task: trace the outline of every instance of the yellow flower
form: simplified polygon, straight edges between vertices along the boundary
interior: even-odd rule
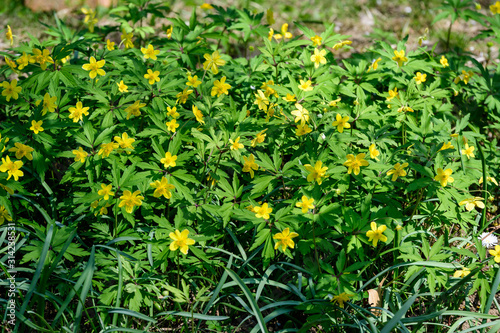
[[[17,159],[21,159],[25,157],[29,160],[33,159],[31,152],[35,151],[34,150],[34,149],[26,145],[16,142],[14,145],[16,146],[11,148],[7,151],[12,152],[14,152]]]
[[[96,60],[92,55],[88,64],[83,64],[82,68],[87,71],[90,71],[89,76],[92,80],[93,79],[98,75],[103,76],[106,74],[104,70],[99,69],[105,65],[105,60],[96,61]]]
[[[328,171],[328,167],[322,167],[322,162],[318,160],[313,168],[310,164],[305,164],[304,166],[306,170],[310,172],[311,173],[307,176],[307,180],[308,182],[312,182],[316,181],[320,186],[322,183],[322,178],[325,177],[326,171],[327,169]]]
[[[482,202],[483,198],[479,197],[472,197],[474,198],[469,198],[461,201],[459,204],[459,206],[465,205],[465,207],[467,211],[471,211],[476,207],[483,209],[485,208],[485,204]]]
[[[349,301],[349,297],[353,296],[344,292],[340,294],[332,297],[331,302],[335,303],[339,303],[338,304],[340,308],[344,308],[344,302],[345,302]]]
[[[493,14],[500,14],[500,1],[496,1],[495,4],[489,6],[490,10]]]
[[[120,198],[119,208],[125,206],[126,208],[125,209],[127,213],[132,213],[134,206],[140,206],[142,205],[142,201],[144,197],[139,195],[140,191],[139,190],[132,193],[131,191],[127,190],[125,190]]]
[[[201,111],[202,110],[199,110],[197,106],[193,106],[192,109],[192,111],[195,116],[197,121],[201,124],[205,124],[205,121],[203,119],[204,116],[203,115]]]
[[[490,182],[490,181],[493,182],[497,187],[498,185],[498,183],[494,177],[491,177],[487,176],[487,181]],[[483,183],[483,177],[480,178],[478,183],[481,184]]]
[[[268,34],[268,40],[271,41],[274,35],[274,31],[271,27]],[[279,38],[276,38],[276,35],[275,38],[276,39],[282,38],[281,37],[281,36],[282,35],[278,35],[280,36]]]
[[[218,97],[223,94],[229,95],[228,94],[228,89],[232,88],[231,87],[229,84],[225,83],[226,78],[225,76],[220,79],[220,81],[218,80],[217,79],[214,83],[214,87],[212,87],[211,93],[211,97],[212,96],[218,95],[216,96]]]
[[[375,161],[379,161],[380,160],[376,157],[379,156],[380,154],[380,152],[376,149],[376,145],[375,144],[371,144],[369,148],[370,158],[377,160]]]
[[[204,71],[211,70],[214,75],[218,73],[219,71],[218,66],[224,66],[227,62],[220,58],[219,51],[215,51],[211,54],[213,55],[205,54],[204,53],[204,58],[207,60],[203,63],[203,67]]]
[[[392,90],[390,90],[388,91],[389,95],[386,100],[389,101],[398,96],[399,92],[398,94],[397,87],[396,87]]]
[[[114,149],[118,148],[118,144],[111,142],[106,144],[101,144],[101,147],[99,151],[98,150],[98,155],[102,155],[103,159],[104,157],[108,157]]]
[[[42,126],[43,122],[42,120],[38,121],[32,120],[31,124],[33,125],[29,128],[35,133],[33,134],[38,134],[40,132],[44,131],[43,127]]]
[[[114,136],[114,139],[118,144],[120,148],[125,149],[129,148],[133,150],[134,148],[132,144],[133,143],[135,142],[135,139],[131,138],[129,138],[128,134],[125,132],[123,132],[121,137],[117,136]]]
[[[104,200],[109,200],[110,195],[111,196],[115,196],[113,195],[116,193],[112,192],[112,184],[107,185],[103,184],[101,184],[101,190],[98,191],[98,195],[103,196],[104,198]]]
[[[81,103],[80,101],[76,103],[76,107],[70,107],[69,110],[70,114],[68,118],[73,119],[73,122],[83,121],[83,115],[87,116],[89,115],[88,111],[90,107],[83,107],[82,102]]]
[[[23,176],[24,174],[20,169],[23,165],[23,161],[11,161],[9,156],[6,156],[6,158],[2,158],[2,165],[0,165],[0,171],[3,172],[7,172],[8,176],[7,180],[8,180],[13,176],[15,181],[18,181],[18,178]]]
[[[167,38],[170,39],[171,39],[173,31],[173,26],[170,26],[166,31]]]
[[[181,232],[179,230],[175,230],[175,232],[170,232],[169,237],[173,240],[169,247],[171,251],[175,251],[180,248],[180,250],[183,254],[187,255],[189,246],[195,244],[195,240],[188,238],[189,232],[190,231],[186,229]]]
[[[244,165],[242,171],[245,172],[249,172],[251,176],[252,180],[254,177],[254,170],[258,170],[259,166],[255,163],[255,158],[253,154],[251,154],[248,158],[244,156],[243,155]]]
[[[296,101],[296,97],[297,96],[293,95],[287,93],[286,97],[283,97],[282,99],[288,102],[292,102]]]
[[[418,85],[419,85],[427,80],[426,79],[427,74],[422,74],[421,72],[417,72],[415,77],[414,78],[417,84]]]
[[[144,74],[144,78],[148,80],[149,84],[152,85],[156,83],[154,82],[159,82],[160,80],[159,76],[160,72],[158,71],[154,71],[154,72],[150,69],[148,69],[146,74]]]
[[[167,108],[167,115],[174,118],[178,118],[180,116],[175,106],[171,108],[169,105]]]
[[[194,91],[192,90],[188,90],[188,88],[185,88],[184,90],[176,95],[177,100],[176,101],[177,103],[182,104],[186,103],[188,96]]]
[[[402,66],[404,62],[408,61],[408,58],[405,57],[405,50],[397,51],[395,50],[394,52],[395,56],[391,59],[397,62],[399,67],[401,67]]]
[[[462,70],[462,74],[461,74],[454,79],[454,83],[456,84],[460,81],[462,81],[466,84],[468,84],[469,81],[472,77],[474,73],[471,71],[466,72],[465,70]]]
[[[268,111],[267,110],[269,104],[269,100],[268,99],[262,91],[262,90],[258,89],[256,95],[254,92],[254,94],[256,97],[256,99],[253,104],[256,104],[260,110]]]
[[[13,36],[11,28],[8,24],[7,26],[7,30],[5,36],[8,41],[10,41],[10,44],[12,47],[13,43]]]
[[[204,4],[200,5],[200,8],[205,10],[209,10],[213,9],[213,6],[207,3],[202,3]]]
[[[464,149],[461,150],[462,155],[466,155],[470,160],[471,156],[473,159],[475,156],[473,152],[475,148],[476,147],[471,146],[469,147],[468,143],[465,143]]]
[[[289,24],[285,23],[281,26],[281,37],[282,35],[285,39],[289,39],[293,37],[292,33],[288,32],[288,25]]]
[[[443,54],[440,59],[440,62],[443,67],[445,67],[449,66],[449,64],[447,59]]]
[[[8,213],[4,205],[0,206],[0,224],[1,226],[4,222],[5,221],[12,221],[12,218]]]
[[[124,30],[122,31],[121,40],[124,45],[126,49],[131,48],[135,47],[134,46],[132,39],[133,37],[133,33],[129,33],[127,34]]]
[[[234,141],[234,143],[232,139],[229,139],[230,147],[231,150],[237,150],[243,148],[244,146],[243,144],[239,143],[240,137],[239,137]]]
[[[167,129],[171,132],[175,133],[177,128],[181,125],[177,124],[176,119],[172,119],[171,121],[167,122],[166,123]]]
[[[308,213],[306,212],[310,209],[314,209],[316,207],[313,205],[314,199],[312,198],[310,199],[306,196],[302,196],[301,201],[302,199],[302,202],[298,202],[296,203],[296,207],[298,207],[302,209],[302,213]]]
[[[316,48],[314,49],[314,53],[310,58],[311,62],[313,62],[316,69],[317,68],[321,65],[319,64],[326,64],[326,62],[327,62],[325,57],[326,53],[326,50],[324,49],[320,51]]]
[[[163,163],[165,168],[171,167],[175,167],[176,165],[177,155],[173,155],[169,152],[167,152],[166,154],[165,152],[165,157],[160,160],[161,163]]]
[[[381,60],[381,58],[380,57],[375,60],[374,59],[372,63],[369,67],[367,71],[368,73],[371,70],[376,70],[378,68],[378,64]]]
[[[262,130],[264,131],[259,132],[256,136],[251,142],[251,146],[254,147],[258,144],[256,143],[261,143],[265,140],[266,134],[264,133],[268,130],[266,129]]]
[[[453,275],[454,278],[461,278],[465,277],[471,273],[470,269],[466,267],[463,267],[462,270],[457,270]]]
[[[313,47],[316,47],[321,45],[322,41],[322,37],[321,37],[317,35],[314,36],[309,39],[311,39],[313,43]]]
[[[115,48],[115,42],[113,42],[109,39],[107,39],[106,42],[108,51],[113,51]]]
[[[360,173],[360,167],[363,166],[368,166],[369,162],[364,159],[365,155],[364,153],[359,153],[355,158],[353,154],[349,154],[346,156],[347,160],[343,165],[348,167],[348,174],[351,174],[352,171],[354,171],[354,174],[357,175]]]
[[[155,189],[154,193],[153,194],[154,197],[161,197],[162,195],[167,199],[171,199],[172,195],[170,191],[176,187],[172,184],[168,184],[168,178],[162,177],[161,181],[157,180],[151,183],[150,184],[151,187]]]
[[[22,56],[16,60],[17,64],[19,65],[18,68],[20,70],[24,69],[30,62],[34,62],[34,59],[33,59],[24,52],[23,52]]]
[[[42,70],[45,70],[47,67],[47,63],[54,63],[52,58],[49,56],[50,54],[49,50],[45,49],[41,50],[37,49],[31,49],[34,54],[34,55],[30,61],[31,62],[35,62],[39,63]]]
[[[345,127],[346,128],[351,128],[351,126],[348,122],[349,118],[348,116],[343,117],[339,114],[337,114],[336,117],[336,122],[335,120],[332,124],[333,127],[337,126],[337,128],[338,132],[343,133]]]
[[[333,107],[337,107],[337,103],[341,101],[341,98],[336,98],[338,99],[333,100],[328,103],[328,106]]]
[[[444,170],[442,168],[438,168],[437,173],[438,173],[434,178],[435,180],[440,182],[441,186],[445,187],[448,183],[451,183],[455,180],[451,177],[452,171],[453,173],[452,169],[448,169]]]
[[[307,124],[300,124],[297,126],[296,133],[295,131],[296,136],[301,136],[309,133],[313,131],[312,130]]]
[[[7,65],[14,71],[17,66],[16,63],[5,56],[4,55],[4,59]]]
[[[85,162],[85,159],[88,155],[88,153],[81,148],[80,146],[78,150],[73,150],[72,152],[75,156],[75,162],[81,161],[79,162],[83,163]]]
[[[55,112],[56,107],[57,107],[56,103],[57,97],[55,96],[51,97],[49,93],[44,94],[43,103],[43,107],[41,111],[43,116],[48,112]],[[42,101],[42,100],[38,100],[35,104],[37,107]]]
[[[281,233],[278,233],[273,236],[273,239],[277,240],[277,241],[275,245],[275,250],[279,247],[281,247],[282,251],[285,252],[286,248],[289,247],[293,249],[295,244],[292,238],[299,236],[299,234],[295,232],[291,232],[290,233],[289,228],[285,228]]]
[[[186,85],[191,86],[194,88],[195,88],[201,84],[202,82],[200,81],[196,75],[193,77],[190,75],[188,77],[188,83],[187,81]]]
[[[454,147],[451,143],[451,142],[446,143],[446,141],[439,150],[440,151],[448,149],[454,149]]]
[[[272,208],[268,208],[268,204],[266,203],[265,203],[261,205],[263,206],[257,206],[253,207],[253,212],[257,214],[254,215],[258,218],[262,218],[261,217],[267,220],[268,219],[270,218],[269,213],[271,213],[273,209]]]
[[[382,225],[377,228],[377,226],[376,222],[371,222],[371,230],[367,231],[366,236],[369,238],[368,241],[373,241],[373,246],[376,247],[379,240],[383,242],[387,242],[387,238],[383,233],[387,228],[387,226],[383,225]]]
[[[7,103],[8,102],[9,102],[12,97],[15,101],[16,100],[18,99],[18,95],[21,91],[23,87],[17,86],[17,82],[19,82],[15,79],[10,82],[10,83],[6,81],[2,82],[2,86],[4,89],[2,92],[2,96],[6,96]]]
[[[147,59],[157,60],[157,56],[160,52],[160,50],[155,50],[152,44],[149,44],[147,48],[141,48],[141,52],[144,54],[144,58]]]
[[[489,250],[489,252],[493,257],[494,255],[494,261],[498,263],[500,263],[500,245],[496,245],[495,248],[495,250]]]
[[[304,91],[312,91],[313,89],[311,80],[303,81],[305,80],[300,80],[300,86],[299,84],[298,88]]]
[[[341,48],[346,45],[351,45],[352,43],[352,41],[346,40],[347,41],[342,41],[338,43],[336,43],[333,47],[334,50],[337,50]]]
[[[298,108],[290,113],[295,116],[295,122],[299,122],[300,121],[302,125],[309,121],[309,111],[302,106],[302,105],[297,103],[294,107]]]
[[[127,112],[127,118],[126,116],[127,121],[129,119],[131,115],[138,116],[141,114],[140,109],[141,108],[147,105],[144,103],[140,103],[140,101],[135,101],[133,105],[129,105],[125,110],[126,114]]]
[[[409,165],[408,163],[404,163],[401,165],[400,163],[396,163],[393,168],[387,172],[387,175],[391,175],[392,173],[392,181],[396,181],[398,177],[402,176],[400,177],[406,176],[407,172],[403,169]]]
[[[128,86],[124,84],[123,80],[121,80],[120,83],[117,83],[118,89],[120,92],[125,93],[123,92],[128,92]]]

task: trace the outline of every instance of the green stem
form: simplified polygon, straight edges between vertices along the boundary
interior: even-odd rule
[[[177,251],[177,289],[179,289],[180,283],[180,256],[179,252],[181,251]]]
[[[476,140],[476,144],[478,148],[479,151],[482,164],[483,184],[483,194],[485,205],[486,205],[488,201],[487,174],[486,166],[486,162],[483,150],[477,139]],[[481,221],[481,227],[483,231],[486,226],[486,212],[487,208],[485,207],[482,212]]]

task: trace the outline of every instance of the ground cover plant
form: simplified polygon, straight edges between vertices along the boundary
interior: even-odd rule
[[[500,1],[482,9],[470,1],[445,1],[433,21],[451,23],[444,42],[424,46],[423,35],[412,49],[407,36],[392,45],[379,39],[368,50],[341,56],[353,47],[349,36],[338,34],[330,21],[319,30],[294,21],[277,26],[274,11],[258,12],[206,4],[194,9],[189,21],[182,20],[160,1],[130,0],[110,9],[80,8],[81,24],[74,27],[55,17],[56,24],[45,26],[50,38],[40,40],[33,36],[20,40],[9,26],[3,32],[11,47],[0,52],[6,64],[0,67],[0,226],[2,285],[9,292],[1,296],[3,331],[78,332],[158,332],[168,329],[180,332],[471,332],[497,332],[500,328],[498,291],[500,282],[498,233],[500,96],[499,61],[492,55],[481,63],[471,54],[450,46],[453,21],[475,20],[483,27],[476,39],[491,47],[499,45]],[[168,18],[169,24],[153,29],[160,18]]]

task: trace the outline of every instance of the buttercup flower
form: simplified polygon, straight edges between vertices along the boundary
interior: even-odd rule
[[[480,241],[481,239],[482,245],[482,246],[487,248],[496,246],[497,244],[498,246],[498,237],[493,234],[488,232],[484,232],[478,237]]]
[[[171,121],[165,123],[167,127],[167,129],[171,132],[175,133],[177,128],[181,125],[177,124],[176,119],[172,119]]]
[[[82,102],[81,103],[80,101],[76,103],[76,107],[70,107],[69,110],[70,114],[68,118],[73,119],[73,122],[83,121],[83,115],[87,116],[89,115],[88,111],[90,107],[83,107]]]
[[[489,6],[490,10],[493,14],[500,14],[500,1],[496,1],[495,4]]]
[[[268,204],[266,203],[265,203],[261,205],[263,206],[257,206],[253,207],[253,212],[257,214],[254,215],[258,218],[262,218],[261,217],[267,220],[268,219],[270,218],[270,215],[269,215],[272,211],[273,209],[272,208],[268,208]]]
[[[124,45],[126,49],[131,48],[135,47],[134,46],[132,39],[133,37],[133,33],[126,33],[124,30],[122,31],[121,40]]]
[[[83,163],[85,162],[85,159],[88,155],[88,153],[81,148],[80,146],[78,150],[73,150],[72,152],[75,156],[75,162],[81,161],[79,162]]]
[[[465,207],[467,211],[471,211],[476,207],[483,209],[485,208],[485,205],[483,201],[482,203],[483,198],[479,197],[473,197],[461,201],[459,204],[459,206],[465,205]]]
[[[441,66],[442,65],[445,69],[445,67],[449,66],[449,65],[448,61],[444,55],[442,55],[440,59]]]
[[[34,55],[30,60],[30,62],[35,62],[39,63],[42,70],[45,70],[47,67],[47,63],[49,63],[54,64],[53,59],[48,55],[50,55],[50,51],[46,49],[41,50],[34,48],[32,51]]]
[[[258,170],[259,166],[256,164],[254,155],[252,153],[248,158],[244,156],[243,155],[244,165],[242,171],[245,172],[249,172],[251,176],[252,180],[254,177],[254,170]]]
[[[251,146],[254,147],[258,144],[256,143],[261,143],[265,140],[266,134],[264,133],[268,130],[266,129],[262,130],[264,131],[259,132],[256,136],[251,142]]]
[[[34,149],[26,145],[16,142],[14,145],[16,146],[11,148],[7,151],[12,152],[14,152],[17,159],[21,159],[25,156],[28,160],[32,160],[33,158],[31,153],[35,150]]]
[[[101,184],[101,190],[98,191],[98,195],[103,196],[104,200],[109,200],[110,195],[111,196],[115,196],[113,195],[116,193],[112,192],[112,184],[107,185],[103,184]]]
[[[35,133],[33,134],[38,134],[40,132],[44,131],[44,128],[42,126],[43,122],[42,120],[38,121],[32,120],[31,124],[33,125],[29,128]]]
[[[188,88],[185,88],[184,90],[176,95],[177,100],[176,102],[180,104],[182,104],[186,103],[188,96],[194,91],[192,90],[188,90]]]
[[[17,66],[15,61],[10,60],[8,57],[4,56],[4,59],[6,63],[11,69],[12,70],[14,71]]]
[[[146,74],[144,74],[144,78],[148,80],[149,84],[152,85],[156,83],[154,82],[159,82],[160,80],[159,76],[160,72],[158,71],[154,71],[154,72],[150,69],[148,69]]]
[[[12,97],[15,101],[16,100],[18,99],[18,95],[21,91],[23,87],[17,86],[17,80],[13,79],[10,83],[6,81],[2,82],[2,86],[4,89],[2,92],[2,96],[6,97],[7,102],[9,102]]]
[[[43,101],[42,115],[43,116],[48,112],[55,112],[56,107],[57,107],[56,103],[57,97],[55,96],[51,97],[49,93],[46,93],[44,96],[43,100],[40,100],[34,104],[38,106]]]
[[[316,47],[321,45],[322,41],[322,37],[321,37],[317,35],[316,35],[312,37],[311,38],[311,39],[313,43],[313,47]]]
[[[105,60],[96,61],[96,59],[92,56],[91,56],[88,64],[84,64],[82,67],[85,71],[90,71],[89,76],[92,80],[93,79],[98,75],[103,76],[106,74],[104,70],[100,69],[105,65]]]
[[[317,68],[321,65],[319,64],[326,64],[326,62],[327,62],[325,57],[326,53],[326,50],[324,49],[320,51],[316,48],[314,49],[314,53],[310,58],[311,62],[313,62],[316,69]]]
[[[170,232],[169,237],[173,240],[170,245],[170,249],[171,251],[175,251],[180,248],[180,250],[183,254],[187,255],[190,244],[191,245],[195,244],[195,240],[188,238],[189,232],[190,231],[186,229],[181,232],[179,230],[175,230],[175,232]]]
[[[338,132],[343,133],[345,127],[346,128],[351,128],[351,126],[348,122],[349,118],[348,116],[343,117],[339,114],[337,114],[336,117],[336,122],[335,120],[332,124],[333,127],[337,126],[337,128]]]
[[[12,221],[12,218],[8,213],[5,207],[6,206],[2,206],[4,205],[0,206],[0,225],[1,225],[6,221]]]
[[[490,182],[490,181],[494,183],[497,187],[498,185],[498,183],[494,177],[491,177],[487,176],[487,181]],[[480,184],[484,183],[483,182],[483,177],[481,177],[478,182]]]
[[[193,77],[190,75],[188,77],[188,82],[186,82],[186,85],[191,86],[194,88],[195,88],[201,84],[202,83],[198,78],[196,75]]]
[[[370,158],[375,159],[377,161],[379,161],[378,157],[380,154],[380,153],[376,148],[375,144],[371,144],[369,148]]]
[[[157,56],[160,52],[160,50],[155,50],[152,44],[149,44],[147,48],[141,48],[141,52],[144,54],[144,58],[146,59],[157,60]]]
[[[415,77],[414,78],[416,82],[417,85],[419,85],[424,82],[426,81],[427,74],[422,74],[421,72],[417,72]]]
[[[304,91],[312,91],[313,89],[311,80],[303,81],[305,80],[300,80],[300,86],[299,84],[298,88]]]
[[[166,199],[171,199],[172,195],[170,190],[172,190],[176,187],[172,184],[168,184],[168,178],[162,177],[161,181],[157,180],[151,183],[150,184],[151,187],[155,189],[153,196],[155,197],[159,197],[163,195]]]
[[[351,174],[352,171],[354,171],[354,174],[357,175],[360,173],[360,167],[363,166],[368,166],[369,162],[364,159],[365,155],[364,153],[359,153],[355,158],[353,154],[349,154],[346,156],[347,160],[343,165],[348,167],[348,174]]]
[[[173,31],[173,26],[169,26],[169,27],[166,31],[167,38],[170,39],[171,39]]]
[[[99,151],[98,150],[98,155],[102,155],[103,158],[108,157],[114,149],[118,148],[118,144],[112,142],[105,144],[101,144],[101,147]]]
[[[387,228],[387,226],[383,225],[382,225],[377,228],[377,223],[375,222],[371,222],[370,227],[371,225],[371,230],[367,231],[366,236],[369,238],[368,241],[373,241],[373,246],[376,247],[379,240],[383,242],[387,242],[387,238],[383,233]]]
[[[177,108],[175,106],[171,108],[169,105],[167,108],[167,115],[173,118],[177,118],[181,115],[177,112]]]
[[[200,5],[200,8],[205,10],[209,10],[213,9],[213,6],[207,3],[202,3],[204,4]]]
[[[256,94],[254,93],[255,97],[256,95],[256,99],[254,102],[258,107],[261,110],[267,111],[268,105],[269,105],[269,101],[268,99],[262,91],[262,90],[258,89]]]
[[[402,66],[404,62],[408,61],[408,58],[405,57],[405,50],[397,51],[395,50],[394,52],[395,56],[391,59],[397,62],[399,67],[401,67]]]
[[[140,206],[142,205],[142,201],[144,197],[139,195],[140,191],[139,190],[132,193],[131,191],[127,190],[125,190],[120,198],[119,208],[125,206],[125,209],[127,213],[132,213],[134,207],[136,206]]]
[[[277,240],[276,244],[275,245],[275,249],[276,249],[281,246],[282,251],[285,252],[286,248],[289,247],[293,249],[295,244],[292,238],[299,236],[298,233],[294,232],[290,232],[289,228],[285,228],[281,233],[278,233],[273,236],[273,239]]]
[[[454,146],[450,143],[452,142],[447,142],[449,143],[443,143],[442,147],[438,150],[440,151],[448,149],[454,149]]]
[[[106,42],[108,51],[113,51],[115,48],[115,42],[113,42],[109,39],[107,39]]]
[[[5,34],[6,39],[10,42],[11,47],[13,44],[13,36],[11,28],[8,24],[7,26],[7,30]]]
[[[300,137],[301,136],[309,133],[313,131],[312,130],[307,124],[299,124],[297,127],[295,134]]]
[[[123,93],[126,92],[128,92],[128,86],[124,84],[123,80],[121,80],[120,83],[117,83],[118,87],[118,90]]]
[[[466,267],[464,267],[460,270],[458,270],[454,273],[453,277],[456,278],[463,278],[470,274],[470,269]]]
[[[240,137],[239,137],[234,141],[234,143],[232,139],[229,139],[230,147],[231,150],[237,150],[243,148],[244,146],[243,144],[239,143]]]
[[[470,160],[471,156],[473,159],[475,156],[473,152],[475,148],[476,147],[471,146],[469,147],[468,143],[465,143],[464,149],[461,150],[462,155],[466,155]]]
[[[372,63],[369,67],[367,71],[368,73],[371,70],[375,70],[378,68],[378,64],[382,59],[380,57],[375,60],[374,59]]]
[[[389,93],[389,97],[386,98],[386,101],[389,101],[398,96],[399,92],[398,94],[397,88],[396,86],[393,90],[389,90],[388,93]]]
[[[0,165],[0,171],[3,172],[7,172],[8,176],[7,180],[8,180],[13,176],[15,181],[18,181],[19,177],[21,177],[25,174],[19,169],[23,166],[23,161],[11,161],[9,156],[4,157],[6,158],[2,158],[2,165]]]
[[[309,111],[302,106],[302,105],[297,103],[295,106],[297,109],[291,112],[292,115],[295,116],[295,122],[300,122],[302,125],[309,121]]]
[[[310,172],[311,173],[307,176],[307,180],[308,182],[312,182],[316,181],[320,186],[322,183],[322,178],[325,177],[328,167],[322,167],[322,162],[318,160],[313,168],[310,164],[305,164],[304,166],[306,170]]]
[[[169,152],[167,152],[166,154],[165,152],[165,157],[160,160],[161,163],[163,163],[165,168],[171,167],[175,167],[176,165],[177,155],[173,155]]]
[[[314,199],[312,198],[310,199],[306,196],[302,196],[301,201],[296,203],[296,207],[298,207],[302,209],[302,213],[308,213],[306,212],[310,209],[314,209],[316,207],[313,205]]]
[[[30,62],[32,63],[35,61],[31,57],[26,54],[26,52],[23,52],[22,56],[16,60],[17,64],[19,65],[18,68],[20,70],[24,69]]]
[[[147,105],[144,103],[140,103],[140,101],[135,101],[133,105],[129,105],[125,110],[126,114],[127,112],[127,118],[126,116],[127,121],[129,119],[131,115],[138,116],[141,114],[140,109],[141,108]]]
[[[352,43],[352,41],[348,40],[344,41],[342,41],[338,43],[336,43],[333,47],[334,50],[337,50],[341,48],[346,45],[351,45]]]
[[[204,53],[204,57],[206,60],[203,64],[203,69],[207,71],[207,70],[211,70],[214,75],[216,75],[219,71],[218,66],[223,66],[227,63],[226,62],[225,60],[221,59],[219,52],[220,51],[215,51],[211,54],[213,55],[205,54]]]
[[[201,124],[205,124],[205,121],[203,119],[204,116],[203,115],[201,111],[202,110],[199,110],[197,106],[193,106],[192,109],[192,111],[195,116],[197,121]]]
[[[225,76],[220,79],[220,81],[218,80],[217,79],[214,83],[214,87],[212,87],[211,93],[211,97],[212,96],[218,95],[216,96],[218,97],[223,94],[229,95],[228,94],[228,89],[232,88],[231,87],[229,84],[225,83],[226,78]]]
[[[336,303],[338,304],[340,308],[344,308],[344,302],[345,302],[349,301],[349,297],[352,296],[344,292],[340,294],[332,297],[331,302]]]
[[[444,170],[442,168],[438,168],[437,173],[438,173],[434,178],[435,180],[440,182],[441,186],[445,187],[448,183],[451,183],[455,180],[451,177],[452,171],[453,173],[452,169],[448,169]]]
[[[132,144],[133,143],[135,142],[135,139],[131,138],[129,138],[128,134],[125,132],[123,132],[121,137],[117,136],[114,136],[114,139],[118,144],[120,148],[125,149],[129,148],[133,150],[134,148]]]
[[[402,176],[400,177],[406,176],[407,172],[403,169],[409,165],[408,163],[404,163],[401,165],[400,163],[396,163],[394,166],[394,168],[388,171],[387,174],[387,175],[391,175],[392,173],[392,181],[396,181],[398,177]]]
[[[296,97],[297,96],[293,95],[287,93],[286,97],[283,97],[283,101],[284,100],[288,102],[292,102],[296,101]]]

